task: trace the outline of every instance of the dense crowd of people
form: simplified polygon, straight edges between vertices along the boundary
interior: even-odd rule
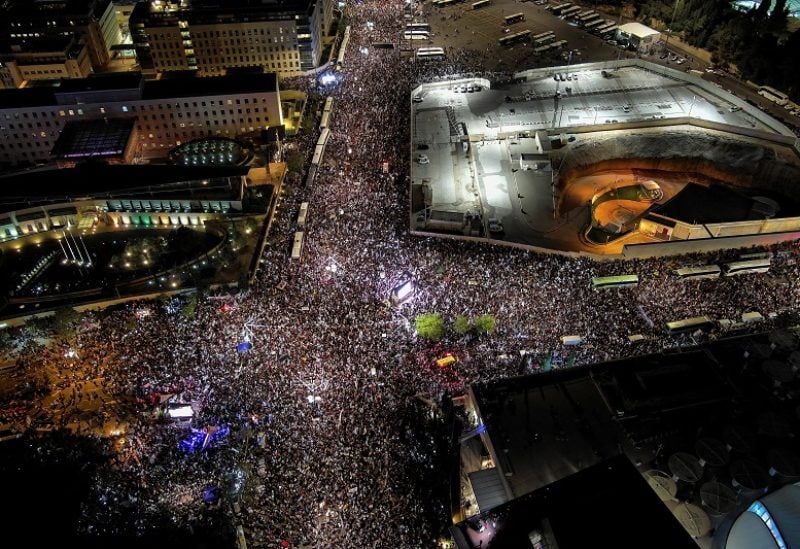
[[[480,72],[469,55],[423,69],[402,55],[400,48],[360,51],[372,41],[399,42],[402,35],[402,0],[351,2],[347,10],[353,32],[340,82],[316,93],[334,93],[336,106],[323,168],[311,188],[296,186],[278,211],[254,284],[238,295],[203,298],[191,318],[181,313],[180,299],[126,305],[101,314],[74,337],[44,349],[31,342],[19,359],[26,370],[56,381],[47,388],[52,412],[33,414],[31,428],[48,423],[63,428],[73,419],[68,410],[126,419],[126,427],[107,439],[110,461],[97,469],[92,489],[84,502],[79,529],[88,535],[143,534],[165,524],[190,531],[209,521],[229,529],[240,523],[249,547],[434,547],[449,519],[447,474],[449,435],[442,411],[448,399],[470,384],[528,372],[519,351],[542,358],[564,349],[560,337],[574,333],[584,338],[572,356],[577,365],[652,351],[690,339],[667,338],[662,327],[668,321],[699,315],[735,319],[745,311],[761,311],[767,324],[785,322],[799,298],[796,243],[775,247],[770,274],[681,283],[671,273],[677,266],[710,261],[704,256],[607,262],[411,236],[408,232],[408,102],[414,82],[454,72]],[[457,316],[494,315],[497,331],[486,336],[449,337],[438,343],[423,341],[415,334],[414,317],[422,312],[440,312],[449,323]],[[152,413],[169,401],[192,405],[191,425],[204,441],[190,448],[184,443],[192,428]],[[302,259],[293,261],[288,258],[299,202],[310,202]],[[642,281],[636,288],[593,291],[592,276],[637,273]],[[395,307],[389,300],[390,291],[408,272],[416,288],[409,302]],[[450,351],[459,361],[441,369],[434,360]],[[642,333],[647,339],[633,344],[627,338]],[[297,140],[309,146],[315,138],[304,135]],[[46,370],[53,363],[64,369],[56,374]]]

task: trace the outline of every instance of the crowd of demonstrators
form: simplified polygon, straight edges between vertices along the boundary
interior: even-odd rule
[[[124,433],[107,439],[111,461],[98,469],[82,515],[80,530],[91,535],[129,533],[142,535],[165,523],[191,532],[201,524],[242,525],[249,547],[433,547],[448,519],[446,475],[447,453],[440,404],[472,383],[521,373],[520,350],[538,357],[564,351],[560,336],[576,334],[584,340],[574,351],[577,365],[656,350],[675,341],[664,334],[664,322],[699,315],[735,319],[747,310],[778,314],[760,327],[781,321],[798,301],[797,245],[777,245],[769,274],[681,283],[671,272],[680,265],[727,259],[721,255],[605,262],[408,235],[408,97],[416,81],[455,71],[481,71],[469,54],[445,64],[416,65],[397,49],[360,51],[373,40],[401,42],[403,1],[352,2],[347,9],[353,31],[342,80],[332,89],[337,101],[323,168],[310,188],[295,187],[278,212],[253,286],[237,295],[201,299],[193,316],[183,315],[177,300],[127,305],[105,313],[92,328],[45,351],[35,345],[23,351],[20,362],[31,372],[54,365],[60,372],[48,374],[50,393],[77,397],[89,379],[103,396],[83,412],[103,418],[113,414],[126,418]],[[484,337],[454,337],[435,344],[418,339],[413,326],[416,314],[438,312],[449,322],[457,315],[491,314],[497,318],[497,332]],[[152,414],[164,398],[191,404],[195,414],[191,425],[206,436],[207,447],[186,449],[189,427]],[[306,199],[310,204],[302,259],[289,260],[297,204]],[[637,273],[642,281],[635,288],[593,291],[592,276]],[[413,299],[396,308],[387,297],[406,272],[416,283]],[[32,418],[32,428],[53,422],[53,413],[43,409]],[[434,360],[450,351],[458,362],[441,369]],[[627,337],[642,333],[648,339],[633,345]],[[56,426],[69,424],[70,414],[60,415]],[[211,436],[230,428],[227,438]],[[237,513],[227,502],[239,500]],[[68,406],[59,399],[52,410]]]

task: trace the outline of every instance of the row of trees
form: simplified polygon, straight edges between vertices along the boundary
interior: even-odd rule
[[[496,328],[496,319],[493,315],[486,314],[470,319],[463,315],[457,315],[452,321],[450,327],[451,331],[458,337],[462,337],[472,332],[479,334],[489,334],[494,332]],[[417,316],[415,322],[417,332],[420,337],[436,341],[441,339],[445,334],[446,330],[445,321],[441,314],[437,313],[425,313]]]
[[[734,66],[743,79],[771,85],[786,92],[793,97],[800,97],[800,72],[794,69],[800,65],[800,28],[790,32],[787,0],[762,0],[751,10],[743,11],[736,8],[733,2],[722,2],[715,0],[649,0],[642,3],[636,3],[637,18],[650,25],[661,28],[671,27],[672,33],[679,35],[689,44],[711,51],[715,64]]]

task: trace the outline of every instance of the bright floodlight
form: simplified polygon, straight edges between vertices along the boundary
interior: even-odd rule
[[[187,418],[191,418],[193,415],[193,411],[192,407],[187,405],[188,406],[183,406],[174,408],[170,408],[167,413],[170,418],[182,419]]]
[[[320,78],[320,83],[324,86],[326,86],[332,84],[336,82],[336,76],[330,73],[324,73]]]
[[[396,305],[398,305],[406,301],[412,297],[415,289],[414,283],[411,279],[410,274],[405,274],[404,281],[400,283],[392,290],[391,295],[392,302]]]
[[[413,291],[413,284],[409,281],[403,284],[398,288],[396,293],[397,299],[401,301],[405,299],[410,296]]]

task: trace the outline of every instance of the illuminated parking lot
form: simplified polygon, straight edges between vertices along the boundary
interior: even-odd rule
[[[576,236],[587,219],[558,216],[557,200],[558,173],[567,150],[584,146],[597,137],[630,137],[634,130],[669,132],[676,128],[698,131],[718,132],[755,139],[792,136],[790,129],[714,84],[684,73],[641,61],[621,61],[539,69],[517,73],[513,83],[499,84],[483,79],[461,79],[425,84],[414,90],[412,98],[412,227],[419,232],[443,232],[467,237],[490,238],[529,245],[574,250],[586,249]],[[599,180],[595,187],[613,184]]]

